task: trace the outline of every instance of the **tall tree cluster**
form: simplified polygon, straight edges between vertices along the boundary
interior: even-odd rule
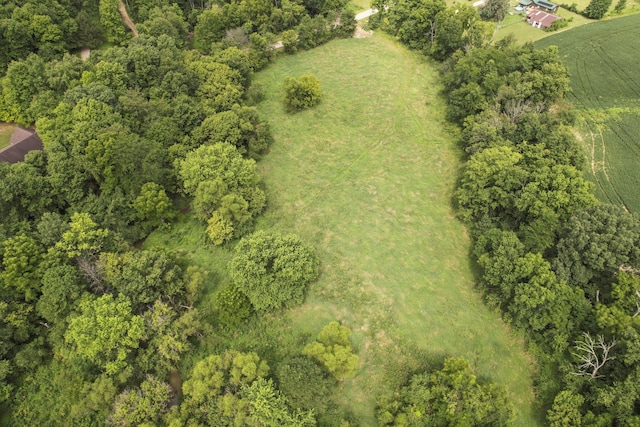
[[[210,242],[219,245],[247,234],[267,202],[255,164],[271,142],[269,127],[259,118],[256,109],[245,104],[253,73],[274,57],[270,44],[283,29],[299,33],[305,49],[350,33],[354,24],[343,2],[279,2],[242,0],[208,8],[208,2],[180,1],[14,1],[0,4],[0,120],[36,127],[46,149],[30,153],[22,164],[0,164],[0,369],[0,418],[16,425],[208,425],[316,425],[311,410],[298,410],[267,375],[266,365],[255,353],[223,352],[205,359],[187,372],[179,373],[182,359],[212,327],[195,306],[207,274],[172,252],[136,249],[134,245],[156,228],[170,225],[181,209],[206,224]],[[302,302],[305,286],[317,276],[317,265],[311,249],[289,236],[279,239],[287,248],[272,247],[276,279],[289,278],[291,294],[285,305]],[[255,311],[246,297],[253,294],[240,281],[220,297],[216,309],[232,311],[227,320],[230,325]],[[168,380],[183,375],[190,377],[184,382],[183,403],[175,405],[180,388]],[[97,48],[85,61],[69,51],[84,46]],[[123,7],[137,28],[137,37],[123,21]],[[233,308],[246,303],[245,316]],[[220,388],[203,391],[214,383]],[[300,266],[299,277],[290,276]]]

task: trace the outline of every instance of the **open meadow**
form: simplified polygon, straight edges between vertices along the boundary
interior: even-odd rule
[[[584,144],[588,157],[587,175],[596,185],[596,194],[601,200],[624,206],[632,212],[640,212],[640,175],[637,168],[640,163],[640,57],[637,52],[640,47],[640,15],[633,15],[614,20],[597,23],[541,40],[536,46],[558,45],[561,57],[570,71],[572,91],[568,99],[576,105],[579,116],[579,138]]]
[[[378,33],[371,38],[334,41],[313,50],[278,59],[254,78],[265,89],[265,99],[258,107],[261,117],[270,123],[275,141],[258,165],[268,197],[268,209],[258,221],[256,229],[295,234],[316,247],[321,263],[321,277],[310,288],[304,305],[290,310],[252,320],[227,338],[238,348],[256,351],[265,356],[271,366],[299,349],[329,321],[338,319],[353,330],[352,340],[360,358],[360,368],[355,377],[339,384],[338,406],[363,426],[376,426],[374,409],[379,395],[397,388],[411,372],[437,363],[447,356],[465,356],[480,377],[504,384],[517,411],[513,426],[537,426],[542,415],[535,410],[532,383],[533,363],[523,350],[523,339],[504,324],[499,314],[487,308],[474,288],[473,269],[469,259],[470,241],[462,224],[455,218],[451,200],[462,157],[444,119],[445,103],[440,97],[437,71],[427,60]],[[156,232],[145,241],[145,247],[162,246],[181,248],[184,256],[211,271],[208,292],[201,307],[207,311],[213,290],[228,280],[224,266],[232,247],[210,248],[204,244],[203,227],[185,219],[168,230]],[[310,73],[318,77],[325,97],[315,109],[289,115],[283,109],[281,88],[284,78]],[[222,341],[213,336],[202,345],[194,360],[218,348]]]

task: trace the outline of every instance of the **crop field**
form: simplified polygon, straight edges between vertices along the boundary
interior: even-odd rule
[[[354,378],[341,382],[337,398],[340,414],[348,413],[363,426],[375,426],[376,397],[397,387],[414,371],[436,363],[448,356],[466,356],[479,377],[505,384],[517,412],[514,426],[538,426],[541,415],[535,410],[531,375],[536,368],[523,350],[523,339],[504,324],[497,313],[487,308],[474,288],[474,271],[469,259],[470,241],[463,226],[454,216],[451,199],[461,161],[454,137],[447,130],[444,101],[440,99],[437,72],[425,59],[384,36],[376,34],[372,38],[339,40],[313,50],[280,58],[254,77],[265,89],[265,99],[258,107],[261,117],[270,123],[275,141],[258,166],[267,190],[268,207],[255,228],[279,233],[294,233],[317,248],[321,264],[321,277],[310,288],[304,305],[273,315],[258,317],[226,337],[234,347],[261,353],[272,365],[296,352],[329,321],[338,319],[353,330],[352,340],[360,358],[360,369]],[[206,295],[200,309],[208,310],[214,289],[228,279],[224,266],[232,247],[208,248],[201,237],[205,227],[185,218],[171,229],[154,233],[144,244],[181,249],[183,256],[211,271]],[[316,108],[291,115],[283,112],[281,88],[284,78],[310,73],[318,77],[325,97]],[[212,337],[202,345],[194,360],[220,348],[222,341]]]
[[[640,57],[637,52],[640,47],[640,15],[632,15],[614,20],[596,23],[548,38],[538,42],[537,46],[557,45],[561,56],[570,71],[572,92],[568,98],[576,105],[579,115],[579,138],[584,144],[589,160],[587,175],[596,185],[597,196],[602,200],[621,205],[634,212],[640,212],[640,174],[637,169],[640,164]]]

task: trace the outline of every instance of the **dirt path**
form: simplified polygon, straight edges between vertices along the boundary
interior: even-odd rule
[[[355,38],[364,38],[369,37],[373,34],[373,30],[368,31],[362,28],[362,26],[361,22],[358,22],[355,30],[353,36]]]
[[[122,17],[122,19],[125,24],[131,31],[133,35],[133,37],[138,37],[138,32],[134,22],[132,21],[127,12],[126,9],[124,2],[121,0],[119,0],[119,11]]]
[[[362,20],[369,17],[374,14],[378,12],[378,10],[376,9],[369,9],[355,15],[355,20],[358,21]]]

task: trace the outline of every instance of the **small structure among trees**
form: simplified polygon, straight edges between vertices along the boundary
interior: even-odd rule
[[[534,27],[541,28],[549,28],[556,21],[562,19],[561,17],[539,10],[534,9],[527,14],[527,22]]]
[[[543,0],[520,0],[519,3],[520,6],[527,10],[539,10],[554,13],[558,10],[559,6],[556,4]]]
[[[24,161],[24,159],[27,153],[34,150],[43,150],[44,147],[42,141],[35,131],[35,130],[17,127],[11,137],[9,145],[0,151],[0,162],[16,163]]]

